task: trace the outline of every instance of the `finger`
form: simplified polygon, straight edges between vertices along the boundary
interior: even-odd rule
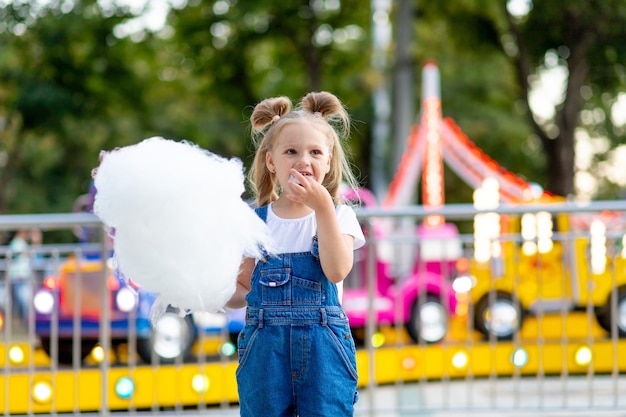
[[[288,190],[290,194],[295,195],[300,195],[303,187],[301,185],[290,180],[288,186]]]
[[[291,177],[295,178],[296,182],[303,186],[306,184],[307,178],[295,169],[291,169],[290,171]]]

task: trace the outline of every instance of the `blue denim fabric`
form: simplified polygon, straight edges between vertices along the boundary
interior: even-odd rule
[[[355,403],[358,397],[357,386],[356,351],[346,315],[339,303],[337,289],[322,273],[316,239],[313,240],[311,252],[282,254],[278,256],[272,256],[258,262],[251,278],[251,290],[247,297],[246,323],[238,338],[239,365],[236,373],[241,417],[312,417],[316,416],[333,417],[353,416]],[[259,210],[259,215],[265,220],[267,206]]]

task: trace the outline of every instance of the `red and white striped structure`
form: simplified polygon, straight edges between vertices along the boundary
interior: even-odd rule
[[[427,207],[440,207],[445,203],[443,166],[444,163],[473,189],[478,189],[486,178],[493,178],[498,181],[501,201],[509,203],[533,200],[531,184],[505,169],[478,148],[461,130],[451,118],[442,118],[440,91],[439,71],[434,61],[428,61],[423,68],[422,109],[419,125],[414,126],[408,140],[407,147],[381,206],[388,207],[411,205],[414,201],[415,187],[421,176],[423,205]],[[425,225],[436,226],[444,223],[442,216],[430,216],[425,221]]]

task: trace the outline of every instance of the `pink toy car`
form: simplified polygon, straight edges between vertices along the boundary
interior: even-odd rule
[[[355,263],[352,271],[346,280],[343,295],[343,305],[357,340],[362,340],[360,331],[367,325],[371,302],[368,297],[368,257],[372,250],[376,253],[373,303],[376,326],[403,325],[414,342],[436,343],[442,340],[446,335],[450,316],[456,311],[457,299],[453,286],[454,279],[467,279],[456,267],[466,263],[457,261],[462,260],[462,244],[457,227],[449,222],[437,227],[416,226],[411,225],[403,230],[416,235],[407,237],[417,237],[416,241],[406,243],[385,239],[392,236],[403,238],[396,232],[385,232],[392,229],[384,222],[397,221],[374,217],[372,224],[376,239],[368,238],[369,244],[375,244],[374,248],[365,247],[355,252]],[[360,199],[366,206],[375,205],[375,200],[369,191],[360,189],[358,196],[347,193],[344,197],[348,200]]]

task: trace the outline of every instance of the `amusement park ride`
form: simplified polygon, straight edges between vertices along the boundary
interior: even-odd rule
[[[435,63],[429,62],[423,67],[422,112],[419,124],[413,127],[404,153],[386,196],[380,202],[381,208],[395,208],[414,204],[416,187],[421,178],[423,207],[435,208],[444,207],[444,163],[474,190],[474,206],[481,211],[475,215],[472,249],[461,247],[457,228],[441,214],[427,215],[415,228],[421,249],[442,238],[454,243],[430,252],[442,254],[447,251],[446,267],[465,283],[463,290],[452,284],[447,288],[441,276],[434,275],[428,295],[418,297],[416,287],[391,288],[392,280],[384,273],[375,295],[390,308],[376,311],[377,325],[403,323],[410,337],[391,345],[371,340],[367,344],[371,349],[357,351],[357,360],[361,385],[423,379],[485,377],[494,375],[584,373],[592,366],[594,372],[612,372],[626,369],[625,354],[616,360],[618,350],[624,351],[626,331],[626,266],[624,255],[608,257],[601,234],[606,230],[596,218],[534,211],[520,215],[497,214],[501,203],[531,206],[560,200],[503,168],[470,141],[452,119],[442,117],[438,68]],[[216,346],[222,360],[212,362],[110,367],[105,374],[93,364],[85,368],[63,369],[39,352],[35,358],[26,358],[22,365],[11,362],[5,345],[0,364],[13,370],[0,378],[0,386],[23,390],[29,395],[0,396],[0,407],[13,413],[89,410],[98,410],[104,406],[113,410],[151,408],[159,398],[158,407],[171,407],[177,404],[218,404],[237,401],[235,374],[237,363],[229,358],[236,350]],[[344,305],[352,325],[366,326],[366,290],[345,288]],[[448,322],[444,332],[426,322],[424,306],[437,317],[445,317]],[[394,308],[389,292],[402,297],[402,308]],[[34,362],[40,370],[29,376],[20,372]],[[380,228],[383,234],[391,231],[394,226],[382,221]],[[455,266],[458,259],[466,261],[465,273]],[[556,234],[572,236],[569,240],[559,240]],[[48,392],[48,398],[36,398],[39,392]],[[419,332],[431,329],[432,339]],[[387,265],[379,260],[377,268],[382,271]],[[394,310],[401,310],[401,317],[394,316]],[[410,269],[410,277],[416,276],[416,270]],[[586,233],[573,233],[582,227]]]
[[[479,149],[450,118],[442,118],[438,68],[430,61],[423,69],[423,107],[420,125],[414,127],[396,175],[382,204],[385,208],[411,204],[416,184],[421,174],[423,207],[442,207],[444,203],[443,162],[474,189],[474,206],[482,212],[474,217],[474,246],[468,273],[472,280],[469,298],[473,307],[474,329],[488,339],[510,340],[521,330],[525,317],[590,309],[599,325],[609,336],[614,329],[619,337],[626,337],[626,265],[623,252],[609,257],[605,235],[607,224],[623,226],[620,216],[607,220],[607,214],[557,214],[544,211],[519,215],[499,215],[495,211],[503,203],[526,206],[564,201],[506,170]],[[433,237],[446,224],[443,215],[431,215],[424,218],[423,227],[430,230]],[[566,240],[553,238],[556,234],[572,237]],[[520,236],[518,241],[511,238],[515,233]]]

